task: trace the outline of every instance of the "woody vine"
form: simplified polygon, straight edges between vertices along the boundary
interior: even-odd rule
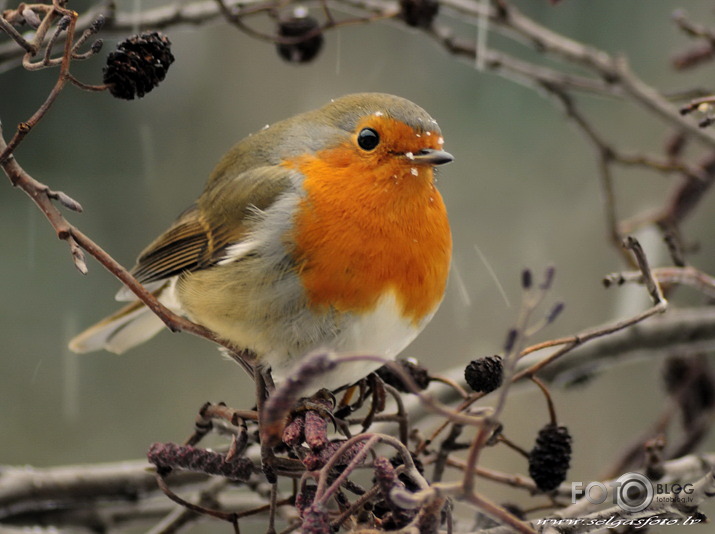
[[[32,130],[40,121],[50,120],[58,95],[71,85],[85,91],[106,91],[120,99],[134,99],[158,88],[174,60],[167,35],[175,25],[220,20],[273,47],[286,62],[310,62],[322,52],[324,33],[346,25],[375,24],[387,20],[416,29],[456,57],[465,58],[484,71],[512,78],[548,94],[594,149],[605,201],[606,233],[629,269],[604,277],[605,285],[641,284],[652,306],[629,318],[547,342],[531,343],[532,338],[561,314],[562,304],[546,305],[555,270],[522,274],[523,302],[499,354],[475,359],[455,376],[442,375],[410,361],[388,362],[353,390],[320,395],[293,412],[296,385],[338,364],[327,354],[315,354],[304,363],[294,382],[277,388],[262,412],[209,403],[199,409],[192,433],[181,443],[156,443],[147,447],[151,471],[143,461],[128,466],[83,466],[71,470],[4,467],[0,481],[0,524],[95,528],[99,509],[132,506],[127,522],[155,522],[151,532],[175,532],[202,517],[225,523],[237,533],[245,517],[261,516],[267,532],[395,531],[400,532],[590,532],[600,530],[606,517],[629,521],[671,518],[705,521],[699,506],[715,494],[714,455],[696,452],[710,430],[715,408],[715,380],[704,349],[715,338],[715,315],[707,305],[687,310],[671,309],[666,298],[675,286],[687,285],[710,300],[715,294],[715,280],[690,262],[696,258],[681,227],[703,202],[715,177],[714,96],[693,91],[677,99],[666,97],[635,75],[627,60],[579,43],[534,22],[508,1],[404,0],[398,3],[357,0],[322,1],[303,6],[280,2],[235,3],[210,0],[125,13],[106,5],[77,14],[69,2],[12,5],[0,16],[0,68],[54,69],[57,81],[35,113],[12,130],[0,131],[0,164],[12,185],[28,195],[67,244],[77,270],[87,273],[86,254],[95,258],[152,309],[172,330],[194,333],[237,353],[206,329],[168,311],[100,246],[64,218],[63,210],[82,212],[79,202],[28,174],[14,155],[19,144],[32,142]],[[644,471],[653,482],[690,484],[694,491],[687,507],[674,498],[669,502],[655,502],[634,513],[583,498],[571,505],[567,472],[574,445],[550,393],[550,382],[566,371],[637,348],[679,349],[668,361],[664,388],[669,402],[647,435],[635,442],[611,470],[611,480],[630,470]],[[597,94],[634,103],[673,131],[660,154],[628,153],[609,141],[609,133],[598,130],[578,101],[585,94]],[[673,187],[656,210],[622,219],[614,190],[615,168],[636,167],[673,176]],[[514,384],[529,381],[541,392],[550,416],[531,444],[513,443],[500,419]],[[694,43],[676,56],[672,65],[679,70],[708,66],[715,55],[715,32],[677,12],[673,21]],[[498,504],[477,490],[476,479],[485,478],[533,495],[534,505],[528,509]],[[632,232],[645,226],[655,226],[670,250],[670,266],[652,267]],[[71,69],[79,60],[99,63],[104,33],[127,37],[105,58],[102,85],[85,84]],[[523,458],[523,475],[482,468],[479,457],[487,447],[507,447]],[[525,60],[489,46],[487,35],[496,30],[525,43],[551,62]],[[264,476],[257,425],[260,416],[273,452],[273,479]],[[448,21],[462,16],[477,21],[478,37],[455,34]],[[479,513],[478,523],[466,525],[452,513],[454,502],[465,503]],[[210,432],[226,436],[225,448],[216,452],[200,446]],[[669,428],[682,425],[681,442],[669,443],[663,438]],[[441,422],[432,428],[420,425],[422,412],[436,414]],[[273,33],[256,29],[259,17],[273,23]],[[455,482],[444,481],[447,469],[457,473]],[[158,504],[149,511],[137,496]],[[181,496],[183,487],[193,488],[192,498]],[[340,7],[349,8],[352,17],[342,17]],[[47,504],[61,502],[62,514]],[[575,518],[594,521],[557,523]],[[133,27],[148,29],[130,36]],[[426,391],[432,382],[444,387]]]

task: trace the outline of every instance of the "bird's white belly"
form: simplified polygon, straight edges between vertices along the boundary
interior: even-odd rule
[[[404,317],[393,293],[389,293],[382,298],[372,312],[353,317],[338,333],[334,338],[316,346],[308,353],[331,352],[336,360],[349,357],[351,360],[360,355],[381,357],[387,359],[393,359],[412,342],[432,317],[432,312],[418,324]],[[341,362],[336,368],[319,376],[311,377],[310,383],[306,384],[305,393],[309,394],[323,388],[333,390],[341,386],[354,383],[384,364],[379,361],[365,360]],[[284,355],[270,354],[266,358],[271,367],[274,378],[278,384],[292,374],[296,366],[300,364],[301,359],[286,359]]]

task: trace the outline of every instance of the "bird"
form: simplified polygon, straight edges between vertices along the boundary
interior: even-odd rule
[[[451,162],[454,157],[443,149],[444,140],[438,124],[425,110],[405,98],[383,93],[357,93],[334,99],[324,106],[270,125],[238,142],[223,157],[208,178],[201,196],[140,254],[131,273],[169,309],[209,329],[232,346],[250,351],[256,358],[248,367],[268,370],[277,384],[285,380],[308,354],[317,351],[370,354],[393,360],[427,326],[443,299],[450,269],[452,239],[445,203],[435,185],[435,168]],[[126,288],[121,289],[115,298],[129,302],[124,308],[71,339],[70,349],[78,353],[100,350],[121,353],[153,337],[165,325]],[[377,361],[351,361],[311,380],[308,388],[315,391],[353,384],[382,365]]]

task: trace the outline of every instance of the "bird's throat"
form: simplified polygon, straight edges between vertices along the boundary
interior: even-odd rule
[[[303,173],[304,197],[296,214],[295,227],[287,241],[292,244],[300,275],[311,305],[319,307],[329,306],[340,312],[366,313],[376,306],[381,295],[393,290],[405,318],[417,324],[434,311],[442,298],[448,273],[451,254],[451,236],[444,203],[433,183],[432,169],[398,162],[385,162],[379,166],[371,165],[369,160],[347,156],[338,148],[324,151],[315,155],[303,156],[285,164]]]

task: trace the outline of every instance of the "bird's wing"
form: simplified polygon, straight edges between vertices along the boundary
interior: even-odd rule
[[[251,220],[257,212],[268,209],[291,185],[291,171],[281,166],[267,166],[252,169],[234,177],[214,181],[209,190],[202,195],[198,202],[182,213],[172,226],[147,247],[140,255],[132,272],[139,281],[150,286],[187,271],[195,271],[215,265],[224,257],[229,246],[239,246],[246,236]]]

